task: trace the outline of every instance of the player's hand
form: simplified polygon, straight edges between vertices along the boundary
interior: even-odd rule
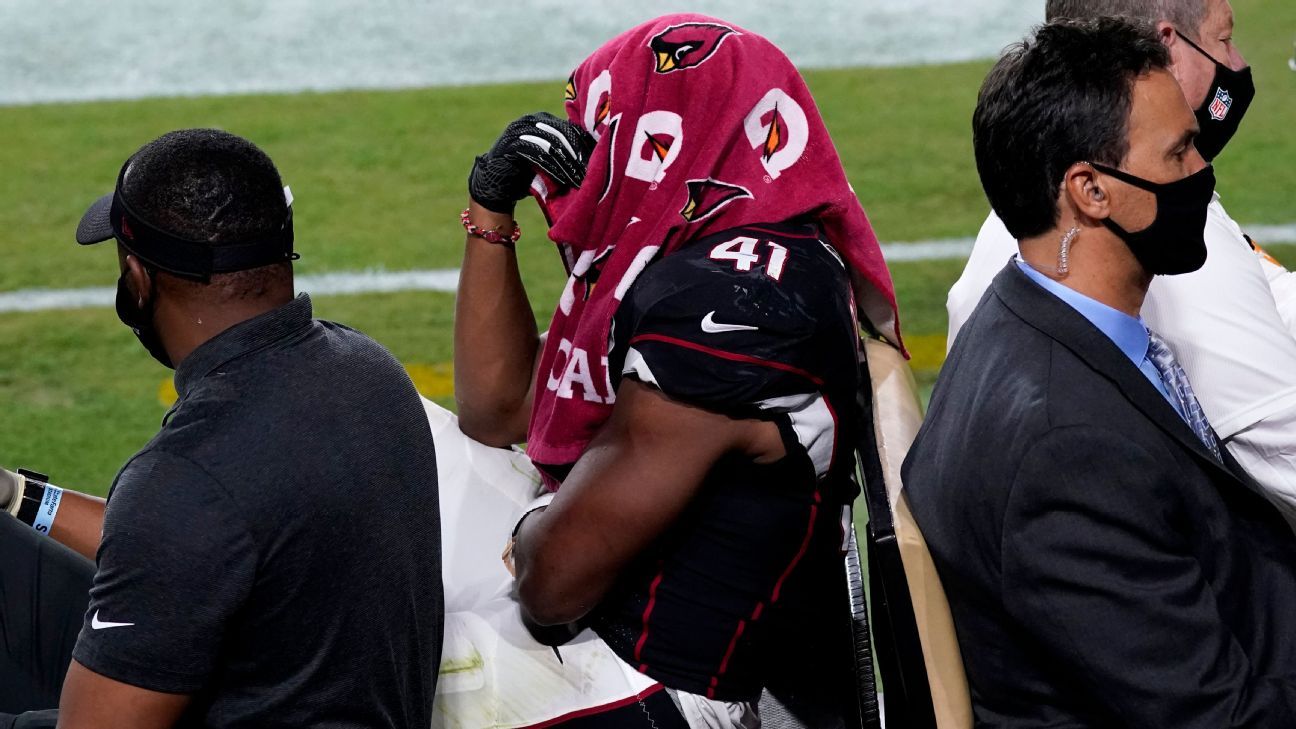
[[[579,188],[584,179],[587,162],[595,143],[593,137],[577,125],[548,113],[539,112],[521,117],[507,126],[488,153],[477,157],[469,178],[469,192],[474,201],[493,212],[511,214],[517,202],[527,196],[530,185],[537,171],[543,172],[560,184],[572,188]]]

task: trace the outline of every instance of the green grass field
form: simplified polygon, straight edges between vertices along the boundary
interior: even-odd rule
[[[390,270],[457,267],[463,234],[456,217],[465,200],[465,177],[473,156],[489,145],[502,126],[521,112],[561,107],[561,82],[400,91],[173,99],[0,108],[0,255],[0,290],[113,285],[118,269],[111,246],[83,249],[71,240],[77,220],[89,201],[110,189],[121,162],[138,147],[168,129],[215,125],[250,138],[269,152],[294,190],[300,273],[386,268]],[[0,314],[0,465],[49,471],[58,484],[102,494],[121,463],[146,442],[158,427],[169,373],[153,363],[109,309]],[[971,159],[969,120],[976,93],[990,62],[908,68],[814,71],[806,74],[856,189],[883,240],[898,241],[974,235],[987,210]],[[1296,76],[1286,66],[1296,28],[1296,5],[1286,0],[1236,0],[1239,45],[1254,66],[1259,93],[1239,136],[1220,159],[1219,185],[1231,214],[1244,223],[1287,223],[1296,219],[1290,195],[1296,190]],[[317,315],[351,324],[378,338],[408,364],[430,366],[422,381],[446,405],[444,367],[451,357],[452,296],[430,292],[318,298]],[[915,350],[914,365],[924,383],[932,382],[943,352],[945,292],[963,267],[960,260],[893,265],[905,331]],[[531,205],[520,220],[526,234],[519,247],[538,319],[547,321],[562,284],[562,271]],[[1296,266],[1296,246],[1272,249],[1290,266]]]

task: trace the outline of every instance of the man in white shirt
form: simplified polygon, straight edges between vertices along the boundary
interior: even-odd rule
[[[1217,193],[1210,205],[1205,235],[1208,252],[1207,264],[1192,274],[1154,278],[1142,311],[1143,319],[1165,339],[1193,384],[1202,407],[1220,439],[1294,526],[1296,522],[1296,326],[1296,280],[1296,274],[1288,273],[1270,259],[1265,261],[1225,210]],[[1246,62],[1232,44],[1233,14],[1227,0],[1047,0],[1047,19],[1122,15],[1152,22],[1172,56],[1171,70],[1203,128],[1196,145],[1207,159],[1217,154],[1234,131],[1254,92]],[[1017,243],[993,211],[980,231],[966,269],[948,294],[949,331],[948,346],[954,348],[957,336],[996,273],[1017,253]]]

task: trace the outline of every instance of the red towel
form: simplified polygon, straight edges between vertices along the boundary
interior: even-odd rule
[[[819,220],[833,245],[851,265],[858,311],[889,339],[900,345],[894,288],[871,226],[847,179],[811,95],[795,67],[775,45],[757,34],[707,16],[685,14],[660,17],[615,37],[578,66],[566,87],[567,116],[599,139],[580,190],[555,190],[552,181],[538,176],[533,190],[551,224],[550,237],[557,243],[570,275],[542,353],[528,437],[527,452],[539,467],[573,464],[609,415],[614,398],[607,366],[610,321],[627,288],[649,262],[705,235],[748,224],[776,223],[807,215]]]

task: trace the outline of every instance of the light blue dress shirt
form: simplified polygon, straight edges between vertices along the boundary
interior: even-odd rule
[[[1147,356],[1150,340],[1148,331],[1142,320],[1128,315],[1052,280],[1029,265],[1019,257],[1014,257],[1015,263],[1024,274],[1042,288],[1060,299],[1083,316],[1111,340],[1153,385],[1182,418],[1187,419],[1176,398],[1171,395],[1159,372]]]

